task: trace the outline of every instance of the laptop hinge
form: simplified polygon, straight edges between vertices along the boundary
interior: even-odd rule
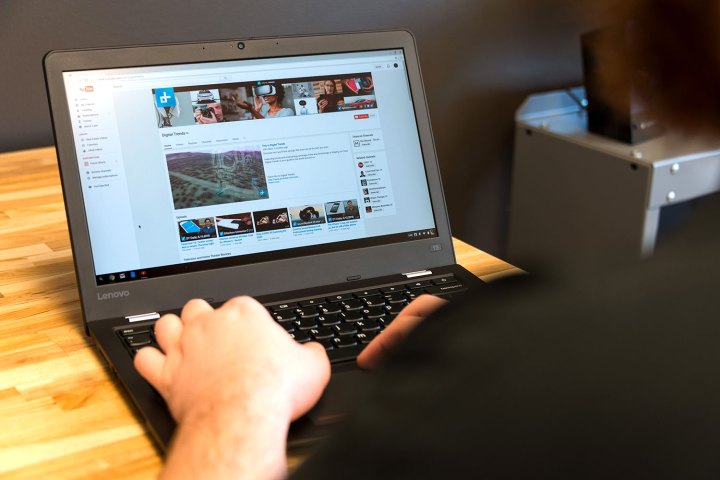
[[[150,320],[155,320],[159,318],[160,318],[160,314],[156,312],[151,312],[153,313],[148,313],[137,315],[127,316],[125,317],[128,322],[134,322]]]
[[[401,274],[405,276],[409,279],[414,278],[433,274],[432,273],[432,271],[428,270],[421,270],[423,271],[418,271],[406,273]]]

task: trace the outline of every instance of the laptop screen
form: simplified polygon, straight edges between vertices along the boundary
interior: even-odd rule
[[[437,236],[403,50],[377,51],[69,72],[64,74],[97,285],[103,285],[188,272],[425,238]]]

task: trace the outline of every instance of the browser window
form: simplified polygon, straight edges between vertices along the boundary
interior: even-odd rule
[[[424,166],[402,50],[379,51],[76,72],[64,72],[97,281],[103,284],[307,254],[417,239],[436,235]]]

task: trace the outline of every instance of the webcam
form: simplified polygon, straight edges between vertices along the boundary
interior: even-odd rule
[[[243,42],[239,42],[237,43],[237,47],[239,50],[243,50],[245,48],[245,44]]]

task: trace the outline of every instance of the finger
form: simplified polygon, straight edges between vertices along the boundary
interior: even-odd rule
[[[181,314],[181,318],[183,321],[190,320],[200,315],[205,313],[212,312],[213,308],[204,300],[200,299],[192,299],[186,303],[182,310]]]
[[[144,378],[165,397],[165,387],[162,383],[162,374],[165,364],[166,356],[154,347],[144,347],[138,351],[134,359],[134,365],[139,374]]]
[[[408,305],[401,311],[400,315],[405,315],[426,317],[428,316],[439,308],[448,303],[447,300],[445,300],[433,295],[424,294],[419,296]]]
[[[221,308],[233,309],[238,310],[243,319],[247,321],[253,321],[260,318],[264,321],[271,318],[268,312],[256,299],[249,296],[238,296],[227,301]]]
[[[424,316],[404,315],[396,318],[381,334],[374,338],[360,354],[357,359],[358,366],[364,369],[372,370],[381,365],[387,357],[408,334],[423,320]]]
[[[165,314],[156,322],[154,330],[157,341],[162,350],[166,353],[179,349],[180,339],[184,328],[182,322],[178,316],[173,314]]]
[[[297,419],[308,411],[317,403],[325,389],[330,379],[331,371],[330,363],[324,347],[320,344],[316,342],[309,342],[300,346],[302,354],[303,360],[295,364],[299,371],[296,377],[302,381],[296,382],[295,389],[291,397],[294,403],[293,405],[292,420]]]

